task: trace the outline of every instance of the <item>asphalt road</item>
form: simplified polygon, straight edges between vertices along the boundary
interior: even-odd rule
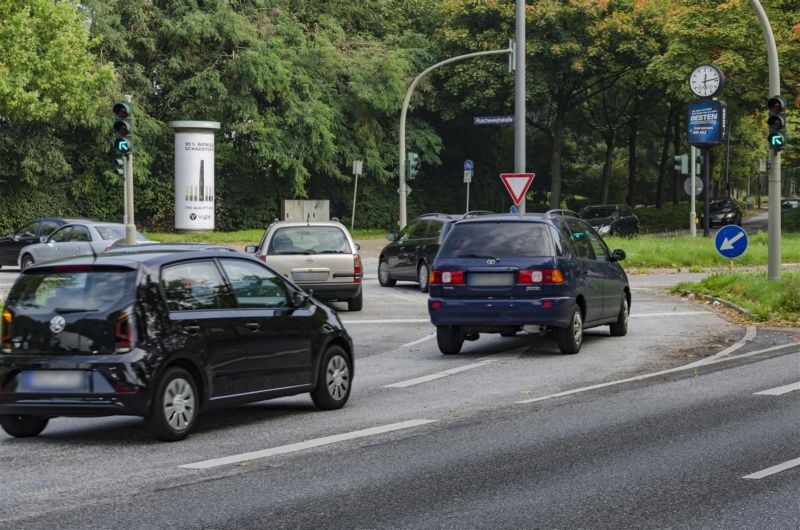
[[[800,382],[800,347],[794,346],[730,360],[734,356],[795,342],[793,333],[763,330],[744,344],[745,328],[726,321],[708,307],[672,297],[663,292],[670,277],[633,277],[633,301],[629,335],[622,338],[608,337],[608,327],[590,331],[580,355],[562,356],[553,341],[521,334],[513,339],[490,335],[466,344],[461,356],[440,355],[425,311],[425,296],[408,283],[389,290],[376,285],[374,260],[366,260],[365,303],[362,313],[340,313],[356,343],[356,375],[350,403],[340,412],[316,412],[307,395],[264,402],[200,417],[196,432],[183,442],[170,444],[151,441],[138,418],[57,419],[36,439],[15,440],[0,433],[1,485],[0,528],[105,528],[122,524],[130,528],[265,528],[594,527],[799,527],[798,466],[758,479],[743,479],[746,475],[800,458],[798,410],[800,389],[777,395],[753,395],[757,392]],[[713,364],[669,373],[662,371],[700,361],[726,348],[739,347]],[[604,383],[608,385],[555,397],[560,393]]]

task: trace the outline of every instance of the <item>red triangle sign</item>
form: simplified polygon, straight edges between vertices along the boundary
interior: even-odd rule
[[[535,173],[505,173],[499,175],[514,204],[519,205],[525,196],[535,176]]]

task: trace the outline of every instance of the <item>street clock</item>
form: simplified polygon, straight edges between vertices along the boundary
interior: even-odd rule
[[[723,72],[717,67],[713,65],[701,65],[694,70],[690,76],[689,81],[690,88],[693,94],[701,98],[712,98],[718,95],[721,91],[724,85],[725,79]]]

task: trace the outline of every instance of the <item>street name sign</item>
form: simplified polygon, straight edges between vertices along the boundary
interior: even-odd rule
[[[474,125],[491,125],[514,124],[514,115],[507,115],[503,116],[474,116]]]
[[[505,173],[499,175],[514,204],[519,205],[523,200],[535,176],[535,173]]]
[[[715,246],[718,252],[725,258],[732,259],[741,256],[745,251],[748,245],[748,239],[745,231],[740,227],[736,225],[728,225],[721,228],[717,233],[715,237]]]

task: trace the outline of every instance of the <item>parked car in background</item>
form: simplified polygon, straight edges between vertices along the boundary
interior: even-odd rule
[[[584,208],[580,213],[580,217],[585,220],[602,236],[608,235],[627,236],[634,236],[638,234],[639,230],[639,218],[636,216],[633,208],[627,205],[621,204],[614,205],[591,205]]]
[[[353,375],[353,343],[334,311],[313,300],[301,289],[252,257],[229,251],[205,250],[182,252],[111,253],[28,267],[15,282],[3,310],[0,334],[0,424],[9,435],[23,437],[39,435],[52,417],[126,415],[143,416],[151,433],[158,439],[170,441],[187,437],[201,412],[214,408],[309,392],[318,409],[339,409],[348,401]]]
[[[77,219],[50,217],[32,220],[26,223],[20,228],[4,237],[0,238],[0,269],[3,266],[18,266],[21,249],[29,245],[39,243],[41,237],[49,236],[59,227],[69,223],[84,222],[90,222],[83,219]]]
[[[81,256],[97,255],[108,250],[118,241],[125,238],[125,225],[118,223],[111,223],[81,220],[73,220],[59,228],[50,235],[40,237],[40,243],[27,246],[20,251],[19,260],[20,269],[24,270],[34,264]],[[136,239],[142,243],[149,241],[145,236],[137,232]]]
[[[157,241],[141,241],[134,245],[125,245],[124,240],[120,240],[111,245],[106,251],[106,253],[112,252],[117,253],[167,252],[183,252],[205,250],[220,250],[232,252],[237,252],[237,250],[227,246],[218,244],[196,243],[161,243]]]
[[[781,211],[785,212],[793,209],[800,208],[800,200],[796,199],[784,199],[781,203]]]
[[[328,221],[301,222],[277,221],[268,227],[259,244],[246,247],[245,252],[253,253],[263,262],[293,281],[306,291],[313,291],[313,296],[322,300],[347,302],[349,311],[361,311],[363,304],[362,280],[363,272],[361,259],[356,245],[346,227],[336,220]]]
[[[379,256],[378,277],[380,285],[386,287],[394,287],[397,281],[410,281],[418,283],[420,291],[428,292],[429,275],[433,261],[452,225],[456,220],[492,215],[493,211],[477,210],[460,215],[452,215],[440,213],[427,213],[416,218],[397,233],[391,233],[386,238],[391,242],[383,248]]]
[[[433,264],[428,305],[431,322],[436,326],[438,347],[443,354],[458,354],[465,340],[477,340],[480,333],[498,333],[509,337],[522,330],[530,332],[552,332],[562,353],[575,354],[581,349],[584,329],[609,324],[611,336],[625,336],[627,332],[631,293],[627,277],[619,262],[626,257],[621,248],[610,252],[604,241],[586,221],[560,213],[555,214],[519,215],[507,214],[462,220],[454,224]]]
[[[742,212],[737,202],[734,199],[726,198],[724,199],[714,199],[709,202],[710,220],[709,225],[710,227],[730,225],[736,225],[741,226],[742,216]],[[701,208],[698,222],[700,226],[704,226],[704,217],[705,213],[704,208]]]

